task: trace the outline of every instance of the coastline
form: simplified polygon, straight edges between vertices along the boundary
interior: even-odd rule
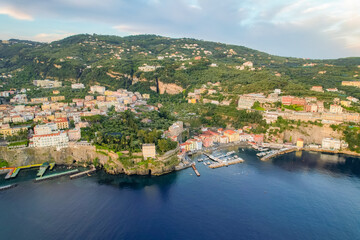
[[[291,149],[287,149],[271,155],[260,158],[261,161],[267,161],[276,157],[282,155],[292,152],[297,151],[304,151],[311,152],[311,151],[315,152],[326,153],[337,154],[341,154],[349,156],[356,157],[360,158],[360,153],[358,153],[346,150],[339,150],[341,151],[335,150],[320,149],[310,148],[297,148],[295,147]]]

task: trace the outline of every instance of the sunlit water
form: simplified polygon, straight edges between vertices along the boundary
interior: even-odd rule
[[[2,179],[6,175],[1,175],[0,185],[16,182],[20,184],[15,188],[0,192],[0,213],[1,239],[360,239],[360,159],[342,156],[307,152],[300,152],[288,154],[267,162],[261,162],[256,156],[253,150],[240,150],[239,154],[246,163],[215,169],[210,169],[201,163],[196,163],[201,176],[197,178],[191,168],[159,177],[113,176],[99,172],[93,176],[72,180],[67,177],[36,183],[32,181],[36,174],[36,170],[21,171],[16,180],[9,182]]]

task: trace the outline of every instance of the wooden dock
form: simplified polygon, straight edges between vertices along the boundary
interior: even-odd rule
[[[93,167],[89,170],[81,172],[71,175],[70,174],[70,179],[73,179],[85,176],[86,175],[87,175],[96,171],[96,169],[97,168]]]
[[[50,175],[45,176],[43,177],[39,177],[35,179],[35,182],[46,180],[47,180],[63,176],[68,175],[70,175],[78,172],[80,170],[76,169],[74,170],[67,171],[65,172],[57,173]]]
[[[199,171],[196,169],[195,163],[194,163],[191,165],[196,175],[199,177],[200,175]]]

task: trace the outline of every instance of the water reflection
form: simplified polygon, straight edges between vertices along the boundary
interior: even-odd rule
[[[339,174],[349,176],[353,176],[360,177],[360,158],[357,158],[345,155],[339,154],[332,154],[313,152],[300,151],[280,156],[272,160],[272,163],[276,166],[280,167],[288,171],[310,170],[315,169],[321,172],[334,175]]]

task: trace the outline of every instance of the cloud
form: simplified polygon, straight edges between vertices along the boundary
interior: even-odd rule
[[[62,39],[72,35],[74,35],[74,33],[42,33],[35,35],[33,38],[33,40],[40,42],[50,42]]]
[[[173,37],[190,37],[243,45],[279,55],[305,57],[328,58],[360,55],[360,13],[360,0],[346,0],[342,1],[334,0],[240,0],[170,0],[81,0],[77,1],[65,0],[33,0],[29,1],[17,0],[0,0],[14,9],[25,9],[29,20],[33,16],[45,22],[48,18],[63,22],[63,32],[82,32],[81,28],[75,30],[73,22],[80,22],[88,24],[100,23],[109,28],[115,34],[130,34],[151,33]],[[57,33],[54,38],[62,34]],[[41,32],[48,32],[46,29]]]
[[[21,20],[25,20],[30,21],[34,20],[32,16],[20,10],[15,7],[9,6],[0,6],[0,14],[8,15],[9,16],[16,19]]]

